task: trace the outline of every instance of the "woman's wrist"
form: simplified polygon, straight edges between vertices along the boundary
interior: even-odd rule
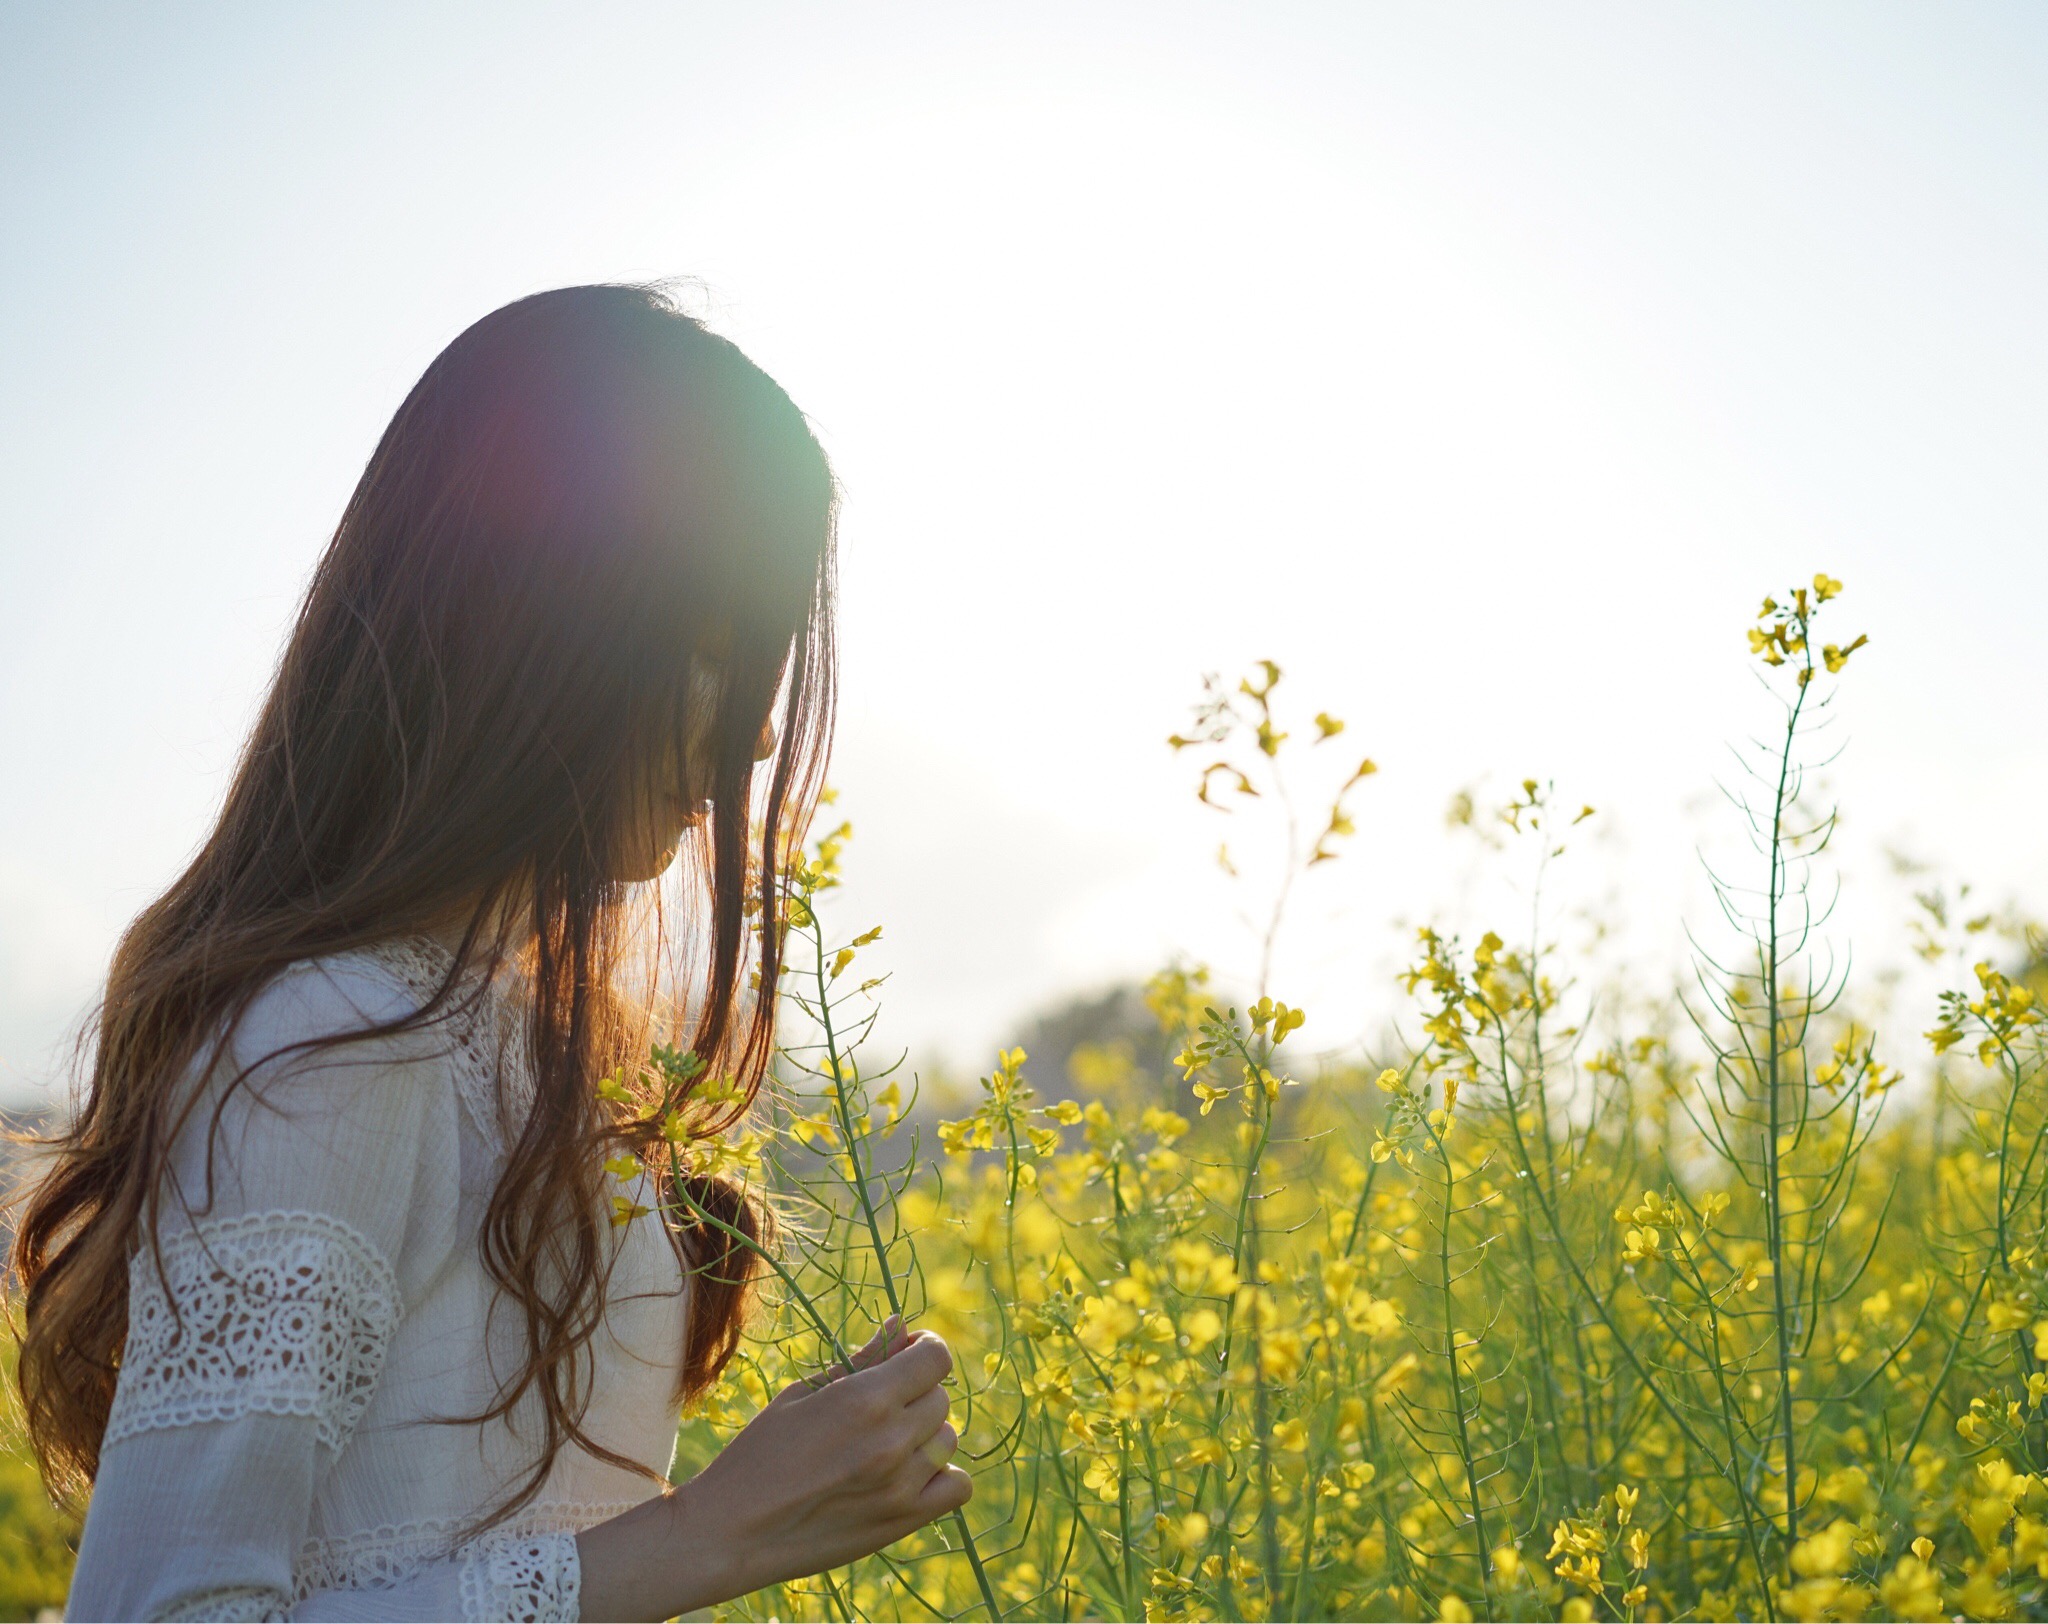
[[[715,1506],[709,1504],[695,1479],[578,1534],[582,1618],[606,1620],[667,1620],[743,1594],[748,1587],[738,1573],[736,1531],[722,1526]]]

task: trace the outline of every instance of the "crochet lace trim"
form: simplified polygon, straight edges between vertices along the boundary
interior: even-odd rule
[[[507,1120],[523,1123],[535,1100],[529,1041],[524,1014],[493,985],[479,998],[469,998],[458,988],[445,1018],[457,1091],[469,1116],[486,1143],[502,1154],[508,1143]],[[423,1007],[447,979],[454,955],[428,936],[394,937],[354,951],[389,972]]]
[[[292,1605],[322,1591],[387,1589],[415,1578],[428,1563],[453,1557],[461,1562],[455,1579],[465,1620],[574,1621],[580,1614],[580,1554],[575,1532],[630,1509],[635,1502],[563,1503],[532,1510],[506,1528],[491,1530],[451,1552],[446,1542],[464,1523],[455,1519],[431,1519],[381,1527],[358,1534],[307,1542],[294,1566],[294,1595],[289,1598],[265,1587],[229,1586],[184,1599],[163,1616],[170,1620],[266,1621],[286,1618]]]
[[[546,1535],[573,1534],[626,1511],[639,1502],[624,1500],[612,1502],[551,1502],[528,1508],[502,1527],[489,1530],[459,1548],[453,1540],[471,1519],[450,1517],[414,1520],[346,1534],[311,1539],[300,1548],[293,1566],[296,1597],[301,1600],[319,1591],[384,1589],[408,1580],[430,1563],[461,1554],[467,1562],[492,1541],[530,1541]]]
[[[164,1621],[216,1621],[221,1624],[263,1624],[267,1621],[285,1620],[288,1609],[287,1600],[276,1591],[265,1587],[235,1586],[211,1590],[184,1599],[157,1616]]]
[[[374,1244],[341,1219],[309,1211],[272,1210],[204,1221],[163,1241],[161,1276],[150,1248],[141,1248],[130,1261],[127,1341],[103,1444],[152,1429],[235,1419],[250,1413],[315,1417],[319,1442],[339,1452],[370,1400],[403,1308],[393,1270]]]
[[[467,1547],[459,1582],[464,1620],[569,1621],[580,1615],[580,1553],[574,1533],[562,1531],[524,1536],[497,1534],[484,1536]]]

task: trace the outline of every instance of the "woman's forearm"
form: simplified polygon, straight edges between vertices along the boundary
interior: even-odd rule
[[[743,1551],[741,1530],[726,1526],[693,1480],[578,1534],[582,1618],[601,1620],[665,1620],[744,1594],[752,1588],[738,1568]]]
[[[698,1475],[683,1485],[577,1536],[584,1618],[662,1620],[870,1555],[968,1502],[973,1485],[965,1472],[948,1464],[958,1445],[942,1384],[953,1368],[950,1349],[932,1332],[902,1333],[893,1320],[860,1353],[881,1358],[818,1385],[800,1379],[781,1390]]]

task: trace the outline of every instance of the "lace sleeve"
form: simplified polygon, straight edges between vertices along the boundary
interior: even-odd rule
[[[105,1445],[149,1429],[230,1420],[255,1412],[314,1417],[318,1441],[331,1451],[341,1451],[375,1388],[390,1337],[403,1312],[394,1271],[379,1249],[348,1222],[314,1211],[273,1210],[202,1222],[163,1243],[161,1262],[146,1248],[131,1259],[128,1338]]]
[[[460,1558],[459,1587],[464,1621],[501,1620],[538,1621],[576,1620],[580,1614],[580,1550],[574,1533],[553,1533],[519,1537],[487,1535],[473,1543]]]
[[[352,1036],[406,1011],[399,992],[311,968],[282,976],[250,1006],[230,1061],[217,1061],[204,1086],[253,1066],[237,1088],[199,1098],[174,1142],[155,1233],[137,1237],[130,1260],[127,1336],[67,1610],[69,1618],[450,1617],[459,1610],[456,1563],[418,1593],[301,1596],[294,1569],[319,1489],[373,1406],[408,1296],[439,1270],[455,1245],[454,1163],[459,1109],[444,1052],[416,1035]],[[302,1045],[328,1034],[350,1039],[321,1049]]]
[[[375,1589],[319,1591],[289,1611],[270,1614],[214,1612],[209,1617],[273,1617],[297,1620],[377,1620],[440,1619],[481,1621],[571,1621],[580,1618],[581,1580],[579,1547],[573,1533],[519,1535],[501,1531],[484,1534],[453,1555],[396,1584]]]

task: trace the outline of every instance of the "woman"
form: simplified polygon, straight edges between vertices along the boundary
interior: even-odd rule
[[[677,1403],[711,1384],[737,1348],[758,1258],[719,1227],[649,1218],[616,1224],[606,1157],[655,1142],[650,1113],[596,1092],[659,1036],[685,1042],[751,1103],[771,1051],[782,910],[777,859],[809,819],[831,734],[834,486],[823,454],[787,395],[737,350],[646,288],[593,285],[527,297],[475,323],[426,370],[380,441],[317,570],[211,838],[120,942],[97,1017],[89,1089],[20,1220],[13,1260],[26,1294],[18,1373],[31,1433],[53,1491],[93,1491],[69,1607],[72,1618],[664,1618],[870,1553],[967,1501],[944,1392],[945,1343],[889,1324],[835,1379],[785,1388],[698,1478],[668,1490]],[[652,1025],[663,918],[652,883],[675,864],[689,888],[682,1023]],[[770,1214],[740,1187],[702,1178],[667,1201],[643,1172],[627,1206],[708,1213],[767,1246]],[[621,989],[631,948],[649,977],[637,998]]]

